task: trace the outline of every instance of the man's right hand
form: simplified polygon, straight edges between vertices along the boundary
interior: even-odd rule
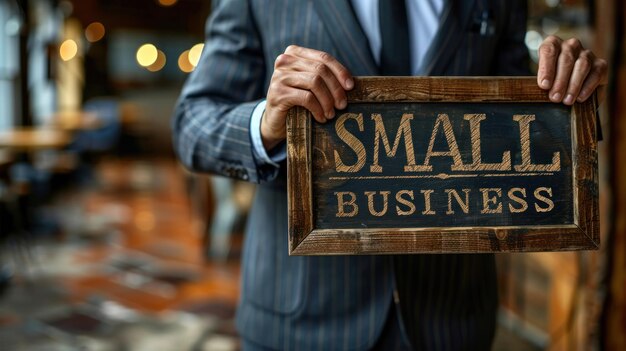
[[[333,118],[335,114],[335,109],[344,109],[347,105],[346,90],[351,90],[354,86],[354,82],[349,71],[333,57],[327,53],[307,48],[291,45],[280,55],[275,59],[275,67],[268,90],[265,111],[261,121],[261,135],[265,149],[270,150],[286,138],[286,116],[289,109],[295,106],[301,106],[309,110],[318,122],[323,123]]]

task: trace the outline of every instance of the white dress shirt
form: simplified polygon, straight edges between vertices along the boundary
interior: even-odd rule
[[[406,0],[406,6],[408,18],[411,61],[411,70],[413,75],[422,75],[423,60],[439,28],[440,20],[445,0]],[[381,38],[378,4],[378,0],[350,0],[357,18],[368,40],[371,51],[377,64],[380,64]],[[270,157],[263,146],[260,130],[261,119],[265,108],[266,101],[262,100],[254,110],[251,118],[250,131],[255,155],[259,161],[275,165],[286,158],[285,146],[276,151]]]

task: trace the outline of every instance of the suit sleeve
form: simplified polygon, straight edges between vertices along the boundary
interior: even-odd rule
[[[176,106],[172,123],[174,148],[177,155],[183,164],[193,171],[208,172],[254,182],[270,181],[278,172],[277,164],[270,164],[257,160],[254,153],[250,135],[250,119],[255,108],[264,97],[265,65],[261,42],[250,11],[247,1],[228,0],[217,2],[207,23],[205,46],[197,67],[188,77]]]
[[[503,24],[504,30],[499,38],[496,60],[496,75],[509,76],[513,76],[517,75],[521,76],[530,75],[529,56],[528,49],[525,44],[525,37],[527,29],[527,0],[513,0],[511,1],[500,1],[500,11],[503,11],[498,18],[506,19]]]

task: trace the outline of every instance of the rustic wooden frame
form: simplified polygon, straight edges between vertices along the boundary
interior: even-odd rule
[[[513,252],[520,251],[558,251],[598,249],[600,244],[599,225],[597,154],[596,95],[585,102],[575,104],[571,110],[572,167],[574,194],[574,224],[545,226],[469,227],[439,228],[412,228],[394,229],[378,228],[356,229],[314,229],[312,176],[311,129],[312,117],[308,111],[299,107],[290,110],[287,119],[287,151],[289,234],[289,255],[444,253]],[[383,102],[549,102],[547,92],[538,88],[535,77],[364,77],[355,79],[355,88],[347,94],[350,103]]]

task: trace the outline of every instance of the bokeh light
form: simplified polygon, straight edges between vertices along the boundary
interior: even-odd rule
[[[163,6],[168,7],[173,5],[177,3],[178,0],[157,0],[158,3]]]
[[[189,51],[188,57],[189,55],[189,61],[193,67],[196,67],[199,61],[204,47],[204,43],[201,43],[194,45]]]
[[[157,58],[154,63],[146,67],[149,71],[154,72],[160,71],[165,65],[166,63],[166,55],[160,50],[158,50],[157,54]]]
[[[78,51],[78,47],[76,42],[75,41],[71,39],[67,39],[60,45],[59,52],[60,56],[63,61],[68,61],[74,58],[76,55]]]
[[[525,38],[525,43],[528,49],[534,51],[538,50],[540,46],[543,41],[543,39],[542,35],[538,32],[533,30],[530,30],[526,33]]]
[[[137,50],[136,57],[137,62],[143,67],[147,67],[155,63],[158,57],[158,51],[156,47],[152,44],[144,44]]]
[[[194,70],[194,66],[192,64],[189,59],[189,56],[190,50],[185,50],[179,57],[178,61],[178,65],[181,71],[186,72],[184,73],[189,73]]]
[[[90,42],[96,42],[100,40],[104,37],[105,33],[105,28],[103,24],[99,22],[93,22],[86,27],[85,31],[85,35],[86,39]]]
[[[547,17],[542,19],[541,23],[541,27],[543,32],[548,35],[553,35],[557,33],[560,29],[560,25],[558,21]]]
[[[560,0],[545,0],[545,2],[547,6],[552,8],[556,7],[560,4]]]

